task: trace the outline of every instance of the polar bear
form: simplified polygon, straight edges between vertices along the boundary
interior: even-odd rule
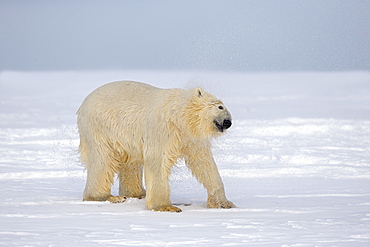
[[[78,127],[80,138],[79,150],[81,159],[87,169],[87,180],[82,200],[91,201],[99,201],[122,202],[128,197],[142,198],[146,197],[146,205],[149,210],[160,211],[181,212],[181,209],[171,204],[170,198],[169,177],[171,169],[179,159],[184,159],[186,164],[196,178],[206,189],[208,193],[207,208],[231,208],[236,206],[226,199],[223,183],[220,176],[211,151],[211,139],[224,133],[232,124],[232,119],[230,113],[222,102],[212,95],[199,88],[187,90],[179,89],[160,89],[147,84],[130,81],[120,81],[106,84],[95,90],[84,100],[77,113],[78,117]],[[119,176],[119,196],[112,196],[111,189],[115,174]],[[143,172],[146,189],[143,186]]]

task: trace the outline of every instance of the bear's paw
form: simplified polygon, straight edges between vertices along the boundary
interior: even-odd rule
[[[183,211],[179,208],[175,206],[171,205],[164,205],[166,206],[161,206],[153,209],[154,211],[167,212],[176,212],[178,213]]]
[[[207,205],[208,208],[219,208],[226,209],[235,208],[236,206],[231,202],[227,200],[222,201],[220,200],[208,200]]]
[[[107,199],[107,200],[112,203],[122,203],[126,201],[127,197],[123,196],[112,196]]]

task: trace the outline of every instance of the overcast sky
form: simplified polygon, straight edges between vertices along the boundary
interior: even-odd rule
[[[0,0],[0,70],[65,70],[118,69],[161,69],[206,70],[263,71],[313,71],[370,70],[370,0],[351,0],[345,1],[317,0],[269,0],[239,1],[227,0],[139,1],[110,0],[102,1],[75,1]]]

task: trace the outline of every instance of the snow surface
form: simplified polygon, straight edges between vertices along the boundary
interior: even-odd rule
[[[0,80],[0,245],[9,246],[183,246],[362,246],[370,245],[370,72],[310,73],[221,73],[161,71],[81,71],[77,72],[1,72]],[[75,112],[88,93],[104,83],[124,79],[143,81],[159,87],[167,88],[176,87],[188,88],[200,85],[223,100],[233,115],[234,123],[228,134],[214,141],[214,155],[224,182],[228,198],[239,207],[229,210],[205,208],[206,194],[181,161],[173,170],[171,177],[172,202],[180,204],[183,213],[152,212],[145,209],[145,200],[130,199],[122,204],[112,204],[104,202],[85,202],[81,200],[86,175],[78,160],[78,137]],[[118,185],[114,184],[113,193],[117,194]]]

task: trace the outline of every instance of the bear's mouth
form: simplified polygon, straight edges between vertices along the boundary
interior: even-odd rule
[[[227,119],[223,120],[222,124],[221,125],[218,121],[214,120],[214,123],[216,127],[220,132],[225,132],[223,131],[231,127],[232,123],[231,120]]]

